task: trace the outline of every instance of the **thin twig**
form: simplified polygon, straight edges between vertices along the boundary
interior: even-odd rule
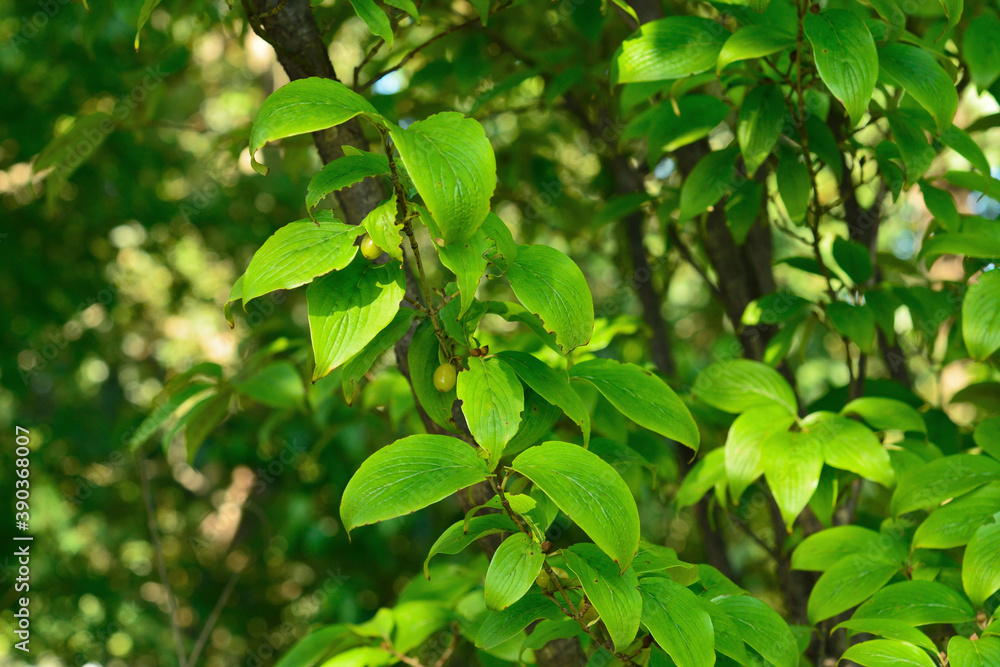
[[[365,83],[355,87],[355,91],[362,91],[367,89],[386,76],[400,69],[421,51],[440,39],[452,33],[481,22],[481,18],[474,18],[452,26],[428,39],[409,52],[395,65],[375,75]],[[500,4],[494,10],[490,12],[490,17],[506,9],[512,5],[512,0],[509,0]]]
[[[718,287],[709,277],[706,272],[694,258],[690,250],[683,241],[673,224],[668,222],[667,227],[668,235],[670,239],[678,249],[684,258],[699,275],[712,291],[715,296],[721,301],[722,297]]]
[[[734,513],[730,512],[729,515],[730,519],[738,526],[755,542],[771,556],[776,561],[780,561],[781,555],[777,550],[766,543],[753,531],[745,521]]]
[[[203,628],[188,659],[187,664],[192,667],[197,664],[197,660],[218,620],[224,607],[233,591],[240,576],[240,572],[234,572],[231,576]]]
[[[383,642],[382,647],[385,650],[389,652],[400,661],[412,667],[425,667],[418,659],[411,657],[396,650],[392,645],[387,642]]]
[[[448,646],[437,661],[434,663],[433,667],[443,667],[448,661],[452,655],[458,643],[459,635],[459,627],[457,622],[453,622],[451,628],[451,640]]]
[[[159,575],[166,592],[169,612],[169,616],[179,667],[187,667],[186,654],[184,647],[183,637],[178,619],[178,613],[176,601],[168,576],[165,559],[159,536],[154,503],[149,482],[144,469],[144,460],[135,459],[141,483],[144,504],[147,514],[147,520],[151,541],[156,558]]]

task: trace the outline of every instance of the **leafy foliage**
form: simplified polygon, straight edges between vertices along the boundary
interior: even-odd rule
[[[227,227],[221,250],[247,269],[211,289],[252,352],[227,364],[178,362],[139,427],[120,442],[145,459],[156,434],[178,483],[201,496],[232,468],[233,489],[216,495],[239,508],[238,477],[261,451],[275,461],[274,431],[309,438],[303,477],[324,484],[282,504],[266,568],[278,568],[290,538],[308,543],[317,564],[345,552],[358,578],[389,557],[390,584],[350,583],[365,611],[343,592],[280,660],[281,665],[351,666],[538,663],[543,667],[609,662],[631,665],[798,664],[993,664],[1000,653],[995,617],[1000,596],[1000,403],[996,201],[1000,196],[987,139],[1000,121],[975,100],[999,95],[998,8],[980,0],[917,3],[789,0],[710,3],[571,2],[547,6],[477,0],[458,24],[451,9],[404,1],[353,0],[331,7],[288,0],[288,6],[249,1],[240,20],[207,11],[222,27],[263,36],[292,80],[253,104],[252,122],[226,121],[227,160],[272,177],[244,179],[213,217],[234,217],[256,188],[274,188],[266,224]],[[120,137],[116,106],[95,93],[73,118],[48,119],[60,132],[50,143],[30,140],[33,178],[6,164],[1,185],[25,181],[9,208],[44,191],[50,212],[76,187],[107,191],[106,164],[72,158],[79,145],[131,154],[136,147]],[[173,16],[149,1],[137,10],[137,29],[161,41],[202,17]],[[303,537],[318,505],[341,507],[327,537]],[[147,267],[129,228],[117,232],[118,264]],[[222,552],[198,560],[240,571],[250,559]],[[310,576],[290,577],[267,595],[296,597]],[[113,346],[141,359],[142,326]],[[351,68],[328,59],[330,38],[352,55]],[[177,272],[200,279],[178,241]],[[42,364],[34,353],[20,356],[11,377]],[[323,36],[314,17],[330,12],[337,37]],[[229,455],[220,435],[244,429]],[[212,60],[209,42],[195,48],[198,62]],[[330,546],[340,528],[357,543]],[[448,500],[455,497],[466,514],[457,522]],[[251,321],[266,303],[275,320]],[[169,176],[155,192],[180,192]],[[172,119],[184,101],[162,101]],[[325,165],[311,158],[310,134]]]

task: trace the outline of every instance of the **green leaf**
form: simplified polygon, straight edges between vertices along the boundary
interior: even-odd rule
[[[223,313],[228,325],[231,329],[235,327],[235,323],[232,312],[232,304],[237,301],[241,301],[243,296],[243,286],[244,276],[242,275],[234,282],[223,308]]]
[[[619,568],[608,556],[595,545],[583,543],[575,545],[564,551],[568,567],[579,578],[588,599],[597,610],[617,650],[622,652],[635,639],[640,623],[642,600],[638,591],[639,581],[632,568],[619,574]]]
[[[138,52],[140,43],[140,34],[143,28],[148,21],[154,9],[159,5],[161,0],[144,0],[142,4],[137,22],[137,27],[134,42],[134,49]]]
[[[514,456],[528,447],[537,444],[544,439],[548,439],[561,415],[560,410],[543,399],[535,392],[529,388],[525,392],[525,403],[520,427],[515,435],[506,446],[504,450],[504,456]]]
[[[617,563],[622,573],[627,568],[637,549],[639,537],[639,521],[637,507],[627,485],[613,468],[594,454],[578,446],[563,442],[549,442],[529,448],[514,459],[510,468],[531,480],[604,551]]]
[[[779,432],[770,436],[762,445],[762,456],[764,463],[764,473],[785,523],[789,530],[797,517],[808,503],[818,485],[823,463],[823,453],[819,439],[797,432]]]
[[[506,275],[514,293],[523,305],[543,321],[546,331],[554,334],[558,345],[564,354],[589,341],[593,330],[594,317],[593,300],[582,271],[571,259],[561,252],[548,246],[538,245],[522,245],[517,248],[516,259],[507,268]]]
[[[571,386],[566,372],[554,369],[530,354],[517,351],[506,351],[498,354],[496,357],[508,365],[524,383],[548,402],[558,407],[581,428],[585,444],[589,442],[591,423],[589,412],[579,396]]]
[[[540,546],[524,533],[517,533],[505,539],[498,548],[491,561],[485,577],[484,593],[487,608],[496,611],[505,609],[523,597],[531,586],[540,571],[545,560],[545,555]]]
[[[384,156],[367,153],[345,155],[328,163],[310,179],[307,189],[305,198],[307,211],[311,211],[328,195],[358,183],[367,178],[389,173],[388,161]]]
[[[823,460],[829,465],[844,470],[848,470],[890,488],[894,484],[895,479],[888,453],[869,428],[856,421],[830,412],[816,412],[803,419],[800,439],[814,440],[822,449]]]
[[[856,306],[840,301],[827,304],[827,315],[830,322],[837,333],[855,343],[861,351],[867,354],[873,351],[876,323],[874,311],[864,305]]]
[[[817,488],[810,500],[808,505],[822,526],[831,527],[838,499],[839,487],[838,473],[830,466],[823,466]]]
[[[275,663],[275,667],[314,667],[325,657],[330,653],[337,650],[337,640],[342,638],[346,635],[352,636],[345,624],[337,624],[320,627],[314,630],[298,641]]]
[[[710,667],[715,664],[715,640],[711,617],[691,591],[669,579],[659,578],[642,579],[639,589],[642,597],[642,621],[662,649],[667,652],[678,667]]]
[[[715,641],[715,650],[735,661],[739,665],[749,665],[749,659],[743,639],[735,622],[721,607],[700,595],[697,600],[704,610],[708,612],[712,623]]]
[[[947,25],[941,36],[945,34],[957,25],[962,15],[964,4],[964,0],[939,0],[942,7],[947,18]]]
[[[401,308],[396,314],[391,322],[382,330],[356,355],[344,365],[342,373],[342,388],[346,402],[350,405],[358,382],[370,369],[375,362],[390,348],[394,346],[407,332],[416,313],[412,308]]]
[[[948,641],[948,667],[995,667],[1000,664],[1000,639],[993,637],[981,637],[975,641],[959,636],[954,636]]]
[[[709,452],[698,461],[687,473],[675,497],[675,502],[678,508],[688,507],[695,504],[718,483],[725,480],[725,457],[724,450],[720,448]]]
[[[485,463],[478,457],[474,449],[462,441],[448,436],[434,435],[412,435],[378,450],[367,459],[349,481],[344,491],[340,509],[341,520],[348,534],[353,528],[405,515],[433,504],[456,492],[486,479],[490,475]]]
[[[908,473],[900,479],[892,500],[892,512],[896,516],[920,509],[931,508],[951,498],[957,497],[989,482],[1000,480],[1000,462],[987,456],[981,456],[966,454],[957,454],[932,461]]]
[[[756,87],[747,94],[740,108],[737,130],[737,136],[748,175],[753,175],[770,154],[784,129],[787,112],[781,87],[772,85],[763,85]]]
[[[775,324],[798,320],[809,308],[813,302],[787,291],[780,290],[765,295],[751,302],[744,311],[741,320],[743,325]]]
[[[440,554],[458,554],[480,538],[499,533],[516,533],[518,529],[514,523],[506,514],[492,513],[472,517],[467,524],[465,520],[459,521],[453,524],[441,534],[431,547],[423,565],[425,576],[430,579],[429,563],[434,556]]]
[[[763,475],[762,446],[767,437],[776,432],[785,431],[794,423],[795,419],[784,407],[777,405],[770,405],[746,412],[737,417],[729,429],[724,449],[725,453],[725,466],[728,485],[733,502],[737,503],[747,487]]]
[[[400,9],[407,13],[412,18],[414,22],[419,23],[420,18],[418,8],[413,0],[385,0],[386,5]]]
[[[795,637],[786,623],[774,610],[761,600],[746,595],[725,595],[712,601],[722,608],[733,620],[743,640],[769,662],[777,667],[796,667],[799,663],[799,651]]]
[[[635,35],[624,41],[612,64],[612,83],[616,84],[682,78],[711,69],[716,63],[718,55],[729,34],[722,25],[708,19],[692,16],[672,16],[643,24]]]
[[[832,254],[838,266],[855,285],[864,285],[873,275],[872,261],[868,249],[860,243],[838,237],[833,242]]]
[[[746,180],[733,191],[725,202],[726,219],[736,244],[741,246],[745,243],[747,236],[757,221],[762,209],[762,204],[766,184],[751,180]]]
[[[931,513],[929,517],[918,527],[913,537],[912,548],[948,549],[967,544],[979,527],[987,523],[995,513],[1000,512],[1000,483],[991,483],[957,498]]]
[[[32,174],[38,174],[50,168],[54,168],[45,175],[45,184],[47,205],[51,210],[55,205],[58,197],[72,174],[98,152],[98,149],[118,127],[112,115],[108,113],[99,112],[76,117],[69,129],[54,137],[35,158],[32,168]],[[122,106],[115,109],[126,109]]]
[[[1000,198],[1000,180],[993,178],[987,174],[977,174],[973,172],[965,171],[949,171],[944,174],[944,178],[953,184],[968,190],[985,194],[995,199]]]
[[[531,632],[525,639],[520,648],[521,652],[540,649],[551,641],[558,639],[564,639],[581,635],[581,628],[575,620],[567,617],[557,620],[544,620],[533,627]]]
[[[235,384],[234,388],[240,393],[266,405],[277,408],[295,408],[303,406],[305,397],[305,388],[298,370],[291,362],[281,361],[267,366],[245,381]]]
[[[846,629],[853,632],[870,634],[910,643],[935,653],[937,649],[935,645],[926,634],[903,622],[886,619],[850,619],[837,625],[833,630]]]
[[[214,390],[215,385],[204,382],[194,382],[170,394],[165,389],[157,399],[156,408],[146,417],[128,440],[129,450],[134,451],[148,440],[155,433],[168,422],[171,416],[181,408],[185,403],[209,390]]]
[[[496,164],[493,150],[480,124],[455,112],[443,112],[413,123],[406,129],[391,125],[389,131],[408,173],[446,243],[456,243],[471,238],[482,224],[489,210],[491,198],[496,186]]]
[[[383,329],[391,322],[398,311],[404,292],[403,270],[400,266],[391,264],[376,266],[361,257],[342,270],[323,276],[313,281],[307,291],[309,324],[316,364],[313,376],[314,381],[326,375],[363,349]]]
[[[894,399],[878,397],[863,397],[849,402],[841,411],[841,415],[857,415],[874,428],[880,430],[886,430],[891,429],[926,433],[927,429],[922,416],[916,409],[901,401]]]
[[[731,108],[714,96],[691,94],[677,99],[656,104],[641,113],[628,123],[622,135],[622,139],[646,137],[649,155],[649,161],[653,166],[661,158],[664,152],[671,152],[706,136],[728,116]],[[641,204],[648,200],[646,193],[633,193]],[[601,218],[607,217],[602,209]]]
[[[885,45],[878,51],[878,70],[880,78],[891,85],[902,88],[933,116],[940,130],[948,129],[957,110],[958,100],[956,89],[953,81],[930,52],[916,46],[896,42]]]
[[[231,391],[221,390],[202,399],[181,417],[163,439],[165,448],[179,430],[183,428],[188,463],[193,462],[200,447],[207,438],[226,417],[229,412],[229,406],[232,396]]]
[[[930,261],[942,255],[951,254],[979,258],[989,259],[1000,256],[1000,240],[971,233],[936,233],[932,237],[925,239],[918,254],[918,258]]]
[[[392,664],[397,661],[394,655],[381,648],[366,646],[359,646],[336,655],[324,662],[321,667],[381,667]]]
[[[895,640],[881,639],[876,639],[860,643],[850,647],[842,655],[841,660],[848,660],[866,667],[897,667],[904,665],[916,667],[936,667],[934,663],[925,651],[912,644]]]
[[[716,203],[735,185],[735,161],[739,148],[734,144],[727,148],[706,154],[693,168],[682,186],[680,198],[680,220],[687,220],[703,212]]]
[[[488,650],[496,647],[513,638],[531,623],[540,619],[557,620],[565,617],[553,601],[548,598],[540,591],[531,590],[523,597],[509,607],[501,611],[488,613],[478,631],[475,641],[477,647]]]
[[[253,168],[261,174],[266,174],[269,169],[256,161],[256,152],[267,142],[326,129],[343,123],[361,114],[377,122],[381,122],[381,118],[373,106],[365,99],[341,83],[325,78],[313,77],[292,81],[268,96],[255,117],[250,134],[249,151]]]
[[[962,580],[964,589],[976,607],[982,609],[986,600],[1000,589],[1000,523],[991,523],[978,528],[966,547],[962,565]]]
[[[774,369],[762,363],[749,360],[737,359],[729,361],[718,362],[708,367],[699,374],[694,383],[693,392],[696,397],[723,411],[733,413],[741,413],[752,409],[776,404],[782,406],[790,415],[796,415],[798,410],[795,394],[788,382]]]
[[[390,198],[375,208],[366,215],[361,224],[375,244],[390,255],[394,260],[403,263],[403,253],[401,245],[401,224],[397,224],[397,201],[394,193]]]
[[[505,272],[507,267],[517,259],[517,246],[507,225],[495,214],[489,212],[486,217],[481,228],[487,240],[487,255],[490,261],[496,265]]]
[[[809,203],[811,188],[809,173],[808,169],[795,152],[784,147],[780,152],[779,162],[776,174],[776,183],[783,203],[790,219],[800,225],[805,219]]]
[[[854,618],[870,618],[895,620],[915,626],[943,623],[954,624],[967,622],[973,620],[975,613],[972,607],[960,593],[943,584],[935,582],[914,580],[891,584],[881,590],[855,611]]]
[[[908,187],[918,180],[930,166],[937,154],[928,141],[924,130],[912,112],[904,109],[886,112],[886,116],[894,139],[900,151],[906,170],[906,181],[903,187]]]
[[[988,90],[993,83],[1000,77],[1000,45],[996,37],[1000,32],[1000,17],[994,12],[986,12],[972,19],[965,31],[962,44],[962,54],[968,66],[973,82],[979,91]]]
[[[974,359],[985,360],[1000,348],[1000,283],[1000,271],[993,270],[980,274],[977,283],[969,286],[962,304],[962,331],[967,350]]]
[[[834,564],[821,575],[811,591],[808,602],[808,614],[810,622],[815,625],[820,621],[830,618],[863,602],[884,586],[900,569],[900,564],[888,558],[864,553],[845,557]]]
[[[817,532],[803,540],[796,548],[792,556],[791,565],[793,569],[817,571],[826,571],[838,562],[854,555],[878,552],[881,537],[879,533],[860,526],[846,525],[831,528]]]
[[[457,429],[452,414],[452,407],[457,398],[457,393],[455,387],[447,392],[439,392],[433,384],[433,373],[444,360],[440,356],[440,346],[430,321],[425,320],[419,324],[412,337],[407,356],[407,360],[413,392],[419,404],[436,424],[453,431]]]
[[[980,171],[982,176],[989,176],[991,172],[989,162],[979,145],[966,131],[952,125],[947,129],[943,130],[940,134],[941,141],[965,158],[976,169]]]
[[[640,540],[638,552],[632,563],[631,568],[639,576],[647,576],[651,574],[664,574],[685,586],[698,580],[698,566],[680,561],[673,549]]]
[[[747,25],[739,29],[728,38],[723,45],[717,59],[717,72],[721,72],[725,67],[734,62],[765,57],[795,46],[795,35],[782,32],[769,25]]]
[[[872,36],[863,20],[856,14],[847,10],[831,9],[819,14],[807,13],[803,22],[804,32],[812,46],[814,59],[821,78],[836,98],[842,102],[847,110],[853,127],[858,124],[866,110],[876,83],[878,71],[878,56]]]
[[[475,295],[488,263],[485,255],[490,244],[482,227],[473,236],[464,241],[446,245],[438,248],[439,257],[443,265],[455,274],[461,301],[461,307],[458,314],[459,318],[466,313],[475,300]]]
[[[522,386],[515,373],[507,366],[495,358],[469,357],[469,370],[459,372],[457,380],[457,398],[462,401],[462,411],[466,418],[471,433],[479,445],[489,454],[488,466],[491,471],[498,463],[505,446],[517,432],[521,421],[521,413],[524,408],[524,395]]]
[[[400,653],[406,653],[420,646],[434,634],[446,626],[453,618],[452,612],[440,603],[426,600],[415,600],[397,605],[393,611],[395,619],[395,635],[393,639],[393,648]]]
[[[872,0],[871,4],[877,12],[885,21],[888,27],[887,41],[896,41],[900,34],[905,29],[906,21],[906,15],[899,6],[897,0]]]
[[[973,435],[975,443],[985,452],[994,458],[1000,460],[1000,417],[990,417],[979,423],[976,427]]]
[[[372,34],[380,37],[385,41],[388,48],[391,49],[394,41],[393,36],[392,27],[388,17],[384,11],[375,4],[374,0],[349,0],[359,18],[364,22]]]
[[[331,212],[321,212],[316,223],[309,220],[303,220],[290,223],[281,228],[266,241],[254,255],[243,277],[242,292],[244,306],[255,298],[279,289],[289,289],[309,283],[315,278],[347,267],[355,257],[357,249],[355,240],[363,231],[360,227],[348,225],[334,219]]]
[[[598,389],[619,411],[639,425],[684,444],[697,452],[700,440],[698,428],[686,406],[666,383],[654,374],[633,364],[622,364],[610,359],[592,359],[573,366],[570,372],[571,379],[584,380]]]

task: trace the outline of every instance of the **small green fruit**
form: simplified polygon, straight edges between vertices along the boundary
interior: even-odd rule
[[[587,626],[591,625],[597,621],[599,617],[599,614],[595,607],[591,606],[583,615],[580,620]]]
[[[535,580],[535,583],[544,590],[548,590],[551,583],[551,579],[549,575],[545,570],[541,570]]]
[[[364,257],[369,260],[374,260],[383,254],[383,250],[372,240],[370,236],[366,235],[361,242],[361,252]]]
[[[455,386],[457,374],[455,367],[449,363],[443,363],[435,371],[433,377],[433,382],[436,389],[440,392],[444,393],[449,391]]]
[[[552,573],[556,575],[559,579],[561,583],[565,583],[569,581],[570,577],[568,573],[564,569],[557,567],[553,566],[549,569],[551,569]]]

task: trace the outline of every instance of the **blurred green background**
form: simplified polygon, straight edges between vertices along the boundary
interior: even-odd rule
[[[337,376],[311,386],[302,405],[268,405],[243,397],[230,404],[191,462],[182,443],[156,432],[134,455],[127,446],[168,379],[206,360],[246,379],[267,360],[289,360],[302,372],[309,357],[302,291],[257,300],[231,331],[220,307],[256,248],[278,227],[304,216],[304,187],[320,163],[307,136],[265,150],[272,171],[266,178],[252,172],[246,149],[250,120],[267,94],[287,80],[268,45],[249,31],[240,8],[201,0],[164,3],[155,9],[133,48],[141,2],[0,1],[0,199],[0,503],[13,502],[13,427],[31,430],[32,655],[26,659],[0,633],[0,665],[163,665],[175,662],[165,592],[157,575],[138,466],[145,466],[182,627],[193,642],[227,586],[232,590],[203,654],[207,665],[267,665],[315,623],[364,620],[422,582],[421,563],[433,539],[458,516],[454,502],[357,532],[349,544],[336,512],[345,482],[370,451],[420,427],[405,382],[387,358],[384,371],[353,407],[344,404]],[[613,11],[605,15],[598,0],[565,0],[559,3],[523,3],[489,23],[441,39],[371,90],[371,100],[384,115],[403,121],[454,108],[480,120],[495,147],[500,177],[494,208],[522,242],[542,240],[567,251],[582,264],[596,298],[599,340],[624,361],[645,362],[648,352],[622,230],[614,221],[636,204],[619,197],[604,145],[620,140],[625,122],[615,120],[604,140],[588,134],[561,95],[570,88],[627,116],[638,101],[615,99],[607,84],[607,63],[629,28]],[[655,260],[653,281],[664,294],[681,386],[714,358],[730,354],[736,339],[706,284],[669,247],[665,231],[652,224],[645,240]],[[647,535],[695,562],[705,558],[689,511],[672,509],[677,460],[635,432],[629,443],[657,460],[658,484],[639,498]],[[325,0],[314,7],[340,78],[349,83],[373,39],[347,2]],[[804,398],[815,401],[848,382],[839,339],[819,332],[797,347],[796,373]],[[434,34],[476,15],[461,1],[425,3],[421,22],[368,66],[376,72]],[[909,260],[929,217],[916,191],[897,200],[879,238],[884,251]],[[759,549],[745,539],[730,554],[748,590],[773,588],[774,576]],[[461,590],[482,574],[483,556],[450,557],[433,584]],[[952,376],[917,366],[915,386],[927,396],[953,392],[971,379],[963,368]],[[0,618],[9,626],[15,598],[12,559],[0,551]],[[78,150],[71,173],[39,173],[32,165],[42,151]],[[778,266],[778,282],[808,296],[823,290],[821,278]],[[998,110],[994,98],[969,92],[956,125]],[[597,409],[597,434],[616,439],[628,430],[618,413]],[[996,129],[978,135],[992,163],[1000,163],[1000,135]],[[73,148],[52,143],[76,122],[90,128]],[[995,218],[997,202],[968,199],[964,208]],[[775,257],[791,254],[792,241],[778,234]],[[696,414],[701,424],[724,426],[717,414]],[[0,536],[5,551],[13,530],[5,517]],[[663,163],[652,180],[670,180],[670,164]]]

